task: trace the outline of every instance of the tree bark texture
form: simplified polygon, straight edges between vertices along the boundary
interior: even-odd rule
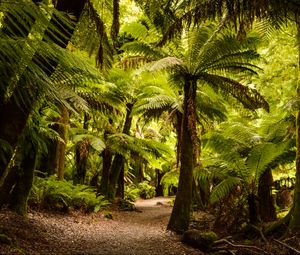
[[[187,230],[189,226],[192,201],[193,193],[193,179],[194,157],[194,144],[193,140],[194,136],[194,132],[196,128],[196,113],[195,109],[196,87],[196,81],[187,80],[184,85],[184,113],[182,125],[181,155],[180,166],[180,172],[178,188],[174,205],[168,225],[168,229],[176,232],[181,233]]]
[[[268,169],[260,176],[258,189],[259,207],[259,211],[262,221],[267,222],[273,221],[277,219],[275,204],[274,198],[272,195],[272,190],[273,178],[271,169]]]
[[[89,139],[85,138],[76,145],[75,152],[75,161],[76,165],[75,166],[73,183],[76,185],[77,184],[84,184],[87,170],[87,165],[89,153],[90,146],[90,142]],[[88,116],[86,113],[84,116],[84,122],[83,127],[86,131],[88,128]]]

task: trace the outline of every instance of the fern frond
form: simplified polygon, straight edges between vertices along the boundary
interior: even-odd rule
[[[279,143],[277,144],[271,143],[267,143],[259,144],[253,147],[247,158],[246,163],[247,166],[252,175],[257,180],[260,176],[272,162],[286,152],[289,147],[290,142],[288,141],[286,142]]]
[[[214,187],[210,196],[210,203],[213,204],[218,202],[230,194],[230,192],[242,182],[241,178],[237,177],[233,177],[229,176],[218,184],[218,185]]]
[[[217,89],[220,89],[225,92],[230,94],[243,104],[244,107],[249,109],[254,110],[258,108],[262,108],[269,112],[269,106],[266,100],[257,91],[234,80],[223,76],[212,74],[207,73],[203,73],[202,76],[206,82],[207,82],[213,86]]]

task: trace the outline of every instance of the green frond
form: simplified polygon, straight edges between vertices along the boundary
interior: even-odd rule
[[[243,144],[245,146],[250,147],[260,142],[262,142],[263,138],[258,134],[255,131],[252,127],[249,127],[241,123],[237,122],[230,122],[222,125],[221,123],[220,129],[224,131],[222,134],[229,139],[231,139],[237,143]]]
[[[106,31],[106,27],[102,17],[99,14],[94,2],[92,1],[87,1],[87,7],[81,18],[76,34],[74,43],[80,47],[80,48],[88,51],[90,55],[95,55],[96,61],[97,66],[105,73],[112,67],[114,50],[110,40]]]
[[[186,29],[192,26],[198,25],[207,20],[220,20],[226,13],[229,18],[229,21],[234,24],[236,30],[243,30],[243,26],[253,24],[256,19],[261,20],[265,19],[270,21],[277,27],[284,23],[289,19],[293,19],[300,15],[300,7],[297,1],[288,1],[268,0],[259,2],[244,0],[246,1],[234,0],[228,1],[224,0],[210,1],[202,1],[195,0],[191,1],[182,1],[188,3],[177,8],[176,12],[181,14],[174,16],[172,20],[167,25],[164,30],[164,36],[158,45],[163,45],[182,33]]]
[[[99,137],[93,134],[87,130],[85,129],[75,128],[71,128],[69,132],[72,139],[75,144],[79,143],[82,141],[87,139],[89,142],[90,146],[98,152],[102,152],[106,147],[105,142]]]
[[[122,26],[121,29],[121,33],[125,33],[130,35],[132,38],[137,39],[146,39],[146,38],[148,34],[148,30],[145,25],[142,24],[138,22],[130,22],[132,23],[127,23]]]
[[[163,70],[174,68],[182,69],[181,66],[183,65],[183,61],[177,58],[178,57],[173,57],[169,56],[171,57],[166,57],[159,60],[155,62],[150,66],[149,71],[154,71],[152,72]]]
[[[206,122],[213,121],[223,121],[227,118],[226,115],[227,111],[225,106],[221,99],[216,100],[212,100],[211,93],[208,94],[202,91],[197,91],[197,96],[196,103],[199,115],[201,120],[199,121],[203,122],[202,119]]]
[[[216,203],[220,201],[224,198],[230,194],[230,192],[242,182],[241,178],[229,176],[218,184],[218,185],[214,187],[210,196],[210,203],[212,204]]]
[[[206,82],[212,85],[216,90],[220,90],[226,93],[230,94],[240,102],[242,103],[244,107],[253,110],[260,108],[262,108],[269,112],[269,106],[267,102],[262,95],[259,94],[256,90],[242,84],[232,79],[223,76],[212,74],[206,73],[202,73],[202,79]]]
[[[125,51],[130,56],[142,56],[146,57],[148,61],[152,60],[156,60],[161,58],[165,56],[165,55],[161,50],[154,47],[154,45],[152,45],[146,42],[140,41],[134,41],[124,44],[121,48],[121,50]]]
[[[88,103],[89,107],[97,110],[103,113],[111,113],[117,110],[121,102],[118,99],[110,97],[110,93],[103,93],[100,91],[77,91],[76,93],[81,97]]]
[[[275,160],[288,150],[290,143],[289,141],[285,142],[282,142],[277,144],[271,143],[267,143],[259,144],[253,147],[253,148],[249,154],[246,161],[246,164],[253,176],[253,177],[258,179],[260,176],[273,161]]]
[[[168,159],[174,152],[166,145],[162,143],[153,140],[141,139],[130,136],[123,134],[115,134],[109,136],[107,141],[111,150],[119,153],[125,156],[130,152],[133,152],[137,154],[148,161],[150,161],[154,158],[163,158]]]

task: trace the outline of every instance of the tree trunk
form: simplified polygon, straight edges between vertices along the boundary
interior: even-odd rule
[[[58,132],[60,136],[63,141],[59,141],[59,143],[57,145],[57,152],[56,150],[57,156],[56,155],[57,164],[57,172],[58,178],[59,180],[63,180],[64,176],[65,159],[68,131],[69,115],[68,111],[65,107],[62,107],[61,110],[61,115],[59,128]]]
[[[0,185],[0,209],[5,204],[9,202],[9,195],[13,187],[17,181],[18,173],[18,172],[20,168],[20,163],[22,159],[22,152],[20,146],[17,146],[14,153],[14,156],[12,160],[13,164],[12,164],[7,168],[5,172],[1,178]]]
[[[75,152],[75,161],[76,163],[74,176],[73,183],[74,185],[79,184],[84,184],[86,174],[87,162],[89,153],[89,149],[90,143],[88,139],[84,139],[76,145]]]
[[[124,167],[124,165],[125,159],[123,155],[116,153],[115,157],[114,157],[110,172],[108,190],[108,199],[113,200],[114,200],[116,192],[116,186],[121,172]],[[131,111],[132,113],[133,104],[128,103],[126,106],[127,108],[126,112],[125,121],[123,129],[123,134],[129,135],[132,122]],[[123,184],[124,186],[124,181]]]
[[[259,207],[259,211],[262,221],[266,222],[275,221],[277,217],[276,212],[275,203],[274,199],[272,195],[272,190],[273,178],[271,169],[268,169],[260,176],[258,189]]]
[[[34,144],[31,144],[30,148],[27,146],[32,142],[28,139],[26,139],[26,151],[24,151],[22,160],[18,174],[17,181],[11,193],[10,206],[15,212],[23,216],[27,214],[27,202],[32,185],[33,181],[35,165],[36,161],[36,149]]]
[[[101,153],[103,161],[102,164],[102,173],[101,178],[100,185],[98,189],[98,193],[102,194],[106,196],[108,192],[109,178],[112,161],[112,158],[113,156],[109,148],[105,148]]]
[[[181,149],[182,141],[181,143],[182,137],[182,130],[183,114],[179,111],[177,111],[176,114],[177,119],[176,128],[177,136],[176,157],[177,167],[179,167],[180,160],[181,154]]]
[[[118,181],[122,168],[124,165],[124,157],[120,154],[117,153],[114,158],[112,163],[110,172],[108,189],[107,198],[111,200],[114,200],[116,193],[116,185]]]
[[[75,152],[75,166],[73,182],[74,185],[79,184],[84,184],[85,179],[86,175],[89,152],[90,143],[89,139],[85,138],[76,145]],[[88,125],[87,120],[88,122],[88,115],[84,113],[84,120],[83,127],[86,131],[88,129]]]
[[[118,185],[116,193],[116,197],[123,199],[124,199],[124,183],[125,185],[124,178],[124,163],[120,173],[118,180]]]
[[[156,197],[165,195],[163,193],[163,187],[161,183],[162,178],[164,175],[165,174],[159,171],[161,170],[157,169],[156,170]]]
[[[196,113],[195,109],[196,87],[197,84],[196,81],[186,81],[184,85],[184,113],[182,127],[182,133],[181,148],[182,150],[180,164],[180,172],[178,188],[174,205],[170,219],[167,228],[178,233],[182,233],[188,229],[189,225],[191,209],[193,193],[192,189],[193,183],[194,154],[194,144],[193,140],[194,132],[196,128]]]
[[[120,26],[119,18],[120,14],[120,11],[119,0],[113,0],[113,20],[111,28],[111,36],[112,40],[115,50],[118,50],[119,46],[118,45],[118,37]]]
[[[248,203],[249,217],[249,223],[253,225],[258,225],[260,223],[259,210],[259,206],[258,199],[254,193],[250,193],[247,198]]]

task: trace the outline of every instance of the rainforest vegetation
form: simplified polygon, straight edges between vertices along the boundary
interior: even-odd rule
[[[228,1],[218,0],[160,0],[72,0],[0,0],[0,209],[4,211],[12,211],[25,218],[33,211],[57,211],[67,215],[73,210],[88,213],[104,213],[107,218],[112,218],[115,210],[136,210],[134,203],[139,198],[172,197],[172,211],[164,228],[183,236],[183,241],[205,252],[225,252],[219,254],[249,254],[237,251],[246,248],[256,254],[300,254],[299,248],[300,212],[300,68],[300,3],[296,0],[269,0],[261,1],[239,0]],[[273,239],[289,253],[269,253],[261,247]],[[0,243],[10,243],[9,233],[0,224]],[[204,215],[199,221],[195,215],[200,212]],[[246,245],[245,240],[254,244]]]

